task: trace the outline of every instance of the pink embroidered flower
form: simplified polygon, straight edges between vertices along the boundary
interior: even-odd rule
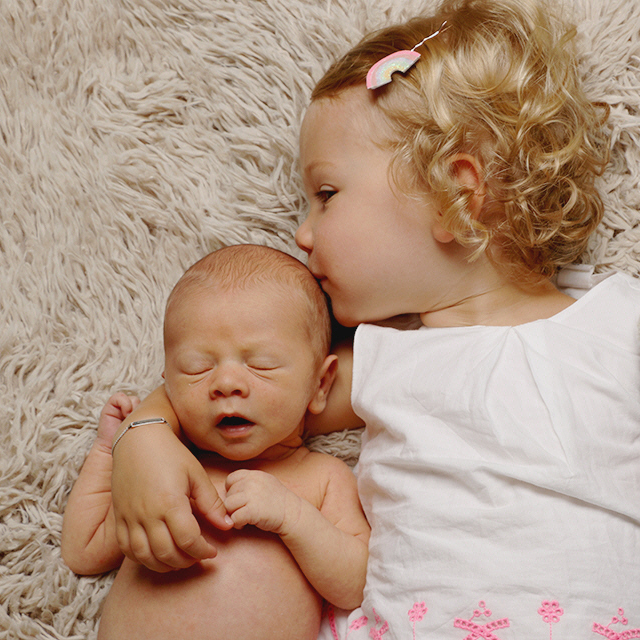
[[[410,621],[414,623],[421,621],[424,617],[428,610],[424,601],[419,603],[414,603],[413,607],[408,613]]]
[[[483,617],[491,617],[492,613],[486,606],[485,600],[478,603],[478,609],[474,610],[473,614],[468,620],[456,618],[452,626],[472,632],[466,636],[464,640],[478,640],[482,638],[486,640],[500,640],[493,632],[495,630],[504,629],[510,627],[510,623],[508,618],[490,621],[483,625],[474,622],[474,619]]]
[[[382,640],[382,638],[389,628],[388,622],[385,621],[383,625],[378,629],[371,629],[369,635],[372,640]]]
[[[487,609],[485,601],[482,600],[478,603],[479,609],[474,610],[473,614],[471,619],[484,615],[486,617],[490,617],[492,614],[491,610]]]
[[[543,621],[550,624],[557,623],[564,612],[557,601],[543,601],[542,606],[538,609],[538,613],[543,617]]]
[[[628,624],[628,620],[625,616],[623,607],[618,609],[618,615],[621,617],[614,616],[610,624],[615,624],[619,622],[626,626]]]
[[[634,638],[640,638],[640,628],[633,629],[617,632],[610,628],[612,626],[619,623],[625,626],[629,623],[628,619],[625,617],[623,608],[618,608],[618,615],[621,617],[614,616],[609,624],[606,626],[596,622],[593,623],[592,631],[601,635],[610,640],[628,640]]]
[[[367,624],[368,620],[367,616],[361,616],[361,617],[353,621],[349,627],[349,630],[356,630],[361,628]]]

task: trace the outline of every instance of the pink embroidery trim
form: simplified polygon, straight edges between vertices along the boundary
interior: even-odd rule
[[[383,625],[378,629],[375,628],[371,629],[369,635],[372,640],[381,640],[384,635],[389,629],[388,622],[385,621]]]
[[[452,626],[471,632],[463,640],[500,640],[492,631],[510,627],[510,622],[508,618],[491,621],[483,625],[476,623],[474,619],[483,617],[491,617],[492,613],[486,606],[485,601],[480,601],[479,606],[468,620],[456,618]],[[616,624],[628,625],[628,620],[625,616],[623,608],[618,608],[618,616],[614,616],[606,627],[598,622],[593,622],[592,631],[610,640],[625,640],[640,639],[640,628],[630,629],[618,632],[609,627]],[[549,624],[549,638],[552,640],[553,625],[558,623],[564,612],[557,601],[550,601],[544,600],[537,612],[544,622]],[[424,601],[414,603],[413,607],[408,611],[408,617],[413,626],[413,640],[416,640],[416,623],[423,620],[428,610]],[[387,621],[383,621],[374,609],[375,623],[375,628],[370,629],[369,635],[372,640],[382,640],[384,635],[389,631],[389,625]],[[326,611],[333,639],[339,640],[335,618],[335,611],[332,605],[327,605]],[[352,622],[345,637],[346,640],[351,632],[364,627],[368,622],[368,617],[363,615]]]
[[[538,614],[542,615],[543,621],[549,624],[549,638],[552,640],[552,626],[559,621],[564,612],[557,601],[543,601],[541,606],[538,610]]]
[[[630,629],[619,633],[610,628],[611,625],[619,623],[625,626],[628,624],[628,620],[624,615],[624,610],[620,607],[617,614],[621,617],[614,616],[611,621],[606,627],[598,623],[594,622],[592,628],[593,632],[597,633],[611,640],[627,640],[633,638],[640,638],[640,629]]]
[[[421,621],[424,617],[428,610],[426,606],[424,601],[419,603],[416,602],[408,613],[409,619],[412,623],[413,636],[413,640],[416,640],[416,623]]]
[[[361,628],[367,624],[368,620],[367,616],[363,615],[352,622],[349,627],[348,631],[345,637],[345,640],[349,637],[351,631],[357,630]]]
[[[339,640],[339,637],[337,631],[335,619],[335,611],[333,605],[329,604],[330,603],[325,603],[326,609],[326,614],[328,618],[332,635],[334,640]]]
[[[473,622],[473,619],[483,616],[488,617],[492,615],[491,611],[487,609],[484,601],[479,601],[479,609],[476,609],[470,619],[467,620],[456,618],[454,622],[454,627],[472,632],[466,636],[464,640],[477,640],[480,638],[487,640],[501,640],[491,632],[495,631],[493,630],[506,628],[510,626],[509,620],[505,618],[489,622],[483,626]]]

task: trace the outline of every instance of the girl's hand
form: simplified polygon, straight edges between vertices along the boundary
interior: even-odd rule
[[[217,550],[205,540],[192,510],[196,508],[217,528],[227,530],[233,527],[233,521],[228,517],[224,505],[200,463],[182,443],[167,425],[152,424],[131,429],[119,442],[113,458],[112,497],[116,520],[116,537],[121,550],[129,558],[155,571],[162,572],[188,567],[201,560],[215,557]]]
[[[116,432],[122,421],[137,407],[140,402],[139,398],[135,396],[129,396],[122,392],[118,392],[109,398],[101,412],[96,436],[95,445],[106,451],[110,454],[113,440]]]
[[[229,474],[226,480],[226,496],[224,504],[234,523],[235,528],[239,529],[248,524],[256,526],[262,530],[282,535],[287,533],[299,518],[302,509],[301,498],[285,487],[277,478],[263,471],[242,469]]]

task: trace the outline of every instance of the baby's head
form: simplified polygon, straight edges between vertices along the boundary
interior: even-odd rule
[[[603,131],[608,109],[586,99],[570,42],[573,33],[552,16],[552,8],[531,0],[444,0],[436,14],[378,31],[365,38],[327,71],[312,93],[312,101],[339,100],[355,87],[363,87],[368,70],[384,57],[402,50],[410,50],[431,34],[437,34],[416,48],[421,58],[404,74],[394,72],[391,82],[369,92],[376,107],[383,113],[389,127],[369,127],[380,143],[392,151],[391,177],[402,191],[437,202],[444,227],[476,256],[484,251],[507,275],[532,284],[555,273],[558,268],[579,258],[602,215],[602,203],[593,182],[602,173],[608,159],[608,139]],[[459,177],[457,158],[474,158],[481,191]],[[483,202],[479,211],[469,204],[480,192]]]
[[[276,458],[287,455],[300,445],[306,410],[316,413],[323,411],[336,368],[335,356],[330,356],[330,318],[322,291],[306,267],[293,257],[274,249],[251,245],[237,245],[213,252],[189,268],[171,292],[166,309],[164,331],[165,357],[165,388],[186,436],[200,449],[214,451],[229,459],[242,460],[259,457]]]

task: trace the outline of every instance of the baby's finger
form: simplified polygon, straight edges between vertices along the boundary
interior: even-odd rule
[[[130,415],[140,403],[140,399],[135,396],[125,396],[125,399],[120,406],[123,418],[124,419]]]
[[[205,516],[208,521],[217,528],[223,530],[230,530],[233,526],[233,522],[228,514],[223,501],[204,470],[200,473],[196,474],[191,478],[191,496],[198,511]]]
[[[155,572],[164,573],[171,571],[175,568],[157,557],[152,550],[150,542],[145,530],[142,526],[130,527],[129,534],[130,543],[129,546],[130,551],[128,554],[123,548],[123,552],[132,560],[142,565]],[[170,552],[164,548],[163,543],[159,543],[160,555],[170,556]],[[155,537],[159,537],[157,533]]]
[[[234,523],[234,528],[239,530],[248,524],[253,524],[247,516],[246,508],[242,507],[232,513],[231,517]]]
[[[178,547],[169,529],[169,525],[161,520],[154,523],[152,530],[148,531],[147,537],[149,542],[150,550],[153,557],[152,562],[165,566],[172,570],[183,569],[191,566],[197,562],[197,559],[189,555]]]
[[[108,401],[108,404],[121,409],[126,406],[130,405],[130,400],[128,395],[123,392],[119,391],[111,395]]]
[[[250,476],[251,471],[246,469],[239,469],[227,475],[225,482],[225,487],[228,492],[234,485],[235,485]]]
[[[234,493],[228,494],[225,500],[225,506],[234,524],[234,528],[239,529],[243,528],[246,524],[255,524],[253,521],[253,515],[248,505],[247,495],[243,492]]]
[[[234,516],[236,511],[246,506],[247,502],[247,497],[244,492],[240,491],[230,491],[227,495],[224,502],[225,507],[227,511],[231,516],[235,522],[237,522]]]
[[[168,511],[165,517],[169,535],[175,545],[175,551],[181,554],[184,560],[190,562],[189,566],[198,560],[202,560],[214,558],[217,554],[217,550],[214,546],[207,542],[201,532],[200,527],[195,517],[190,512],[187,516],[176,509],[173,509]],[[168,563],[173,564],[168,557],[162,557],[163,561]]]
[[[131,559],[131,549],[129,531],[126,520],[116,517],[116,540],[122,553]]]

